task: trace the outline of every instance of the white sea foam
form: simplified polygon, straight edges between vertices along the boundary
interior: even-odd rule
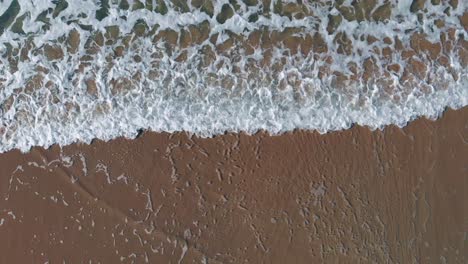
[[[109,15],[100,21],[94,18],[100,4],[89,1],[68,1],[68,7],[55,16],[50,11],[45,23],[36,19],[48,8],[55,9],[55,2],[44,0],[20,0],[21,10],[16,18],[24,17],[22,31],[6,30],[0,37],[0,153],[15,148],[26,151],[35,146],[66,145],[77,141],[88,142],[95,138],[107,140],[120,136],[135,137],[140,128],[159,132],[187,131],[203,137],[221,134],[227,131],[254,133],[261,129],[275,134],[296,129],[314,129],[322,133],[349,128],[353,123],[376,129],[391,124],[402,126],[420,115],[436,119],[446,107],[459,108],[468,105],[468,71],[463,65],[457,49],[464,49],[455,43],[453,49],[446,54],[450,62],[450,69],[439,64],[424,54],[417,59],[428,65],[424,77],[401,84],[401,73],[387,76],[385,84],[377,81],[347,81],[345,87],[338,87],[334,74],[319,77],[320,66],[329,66],[330,72],[336,71],[351,75],[347,65],[354,63],[361,69],[365,59],[374,56],[378,68],[389,61],[405,67],[407,63],[398,52],[386,59],[375,55],[374,48],[382,48],[384,37],[399,38],[406,49],[410,46],[409,32],[424,32],[430,41],[440,42],[440,33],[452,28],[457,39],[467,39],[468,35],[457,18],[468,9],[463,1],[450,10],[450,15],[443,14],[447,6],[427,4],[423,22],[418,21],[417,15],[408,11],[412,1],[394,1],[390,19],[384,22],[354,21],[341,23],[333,33],[326,32],[330,17],[339,11],[326,5],[307,4],[314,15],[292,20],[277,14],[262,16],[255,22],[249,22],[249,16],[259,11],[260,6],[248,7],[240,2],[240,9],[233,17],[222,24],[215,19],[225,1],[215,1],[213,18],[199,10],[182,13],[170,5],[165,15],[144,9],[130,11],[119,9],[114,1],[110,1]],[[234,47],[229,54],[217,53],[215,60],[205,67],[198,66],[204,58],[199,49],[203,46],[215,47],[229,38],[232,33],[245,36],[256,30],[283,30],[291,27],[300,29],[298,37],[319,32],[328,48],[327,53],[289,56],[284,46],[272,46],[272,65],[280,61],[283,65],[280,71],[273,71],[271,66],[257,66],[254,74],[248,68],[250,61],[259,62],[266,51],[258,47],[248,56],[242,48]],[[203,43],[186,47],[187,59],[181,62],[175,60],[182,50],[175,48],[170,53],[162,41],[153,41],[153,36],[141,37],[131,43],[122,56],[114,56],[114,48],[125,41],[119,39],[100,48],[84,62],[83,56],[90,53],[86,43],[97,31],[106,32],[109,26],[118,25],[121,37],[132,33],[135,23],[143,19],[149,29],[159,25],[156,33],[168,28],[179,32],[184,27],[208,21],[211,35],[220,34],[215,45],[207,39]],[[336,41],[336,32],[345,32],[352,41],[352,54],[342,54]],[[59,41],[73,30],[79,32],[80,42],[77,53],[67,52],[67,41]],[[43,50],[46,45],[56,45],[66,52],[59,60],[48,59]],[[372,35],[379,40],[371,45],[360,37]],[[14,1],[8,0],[0,4],[0,15]],[[21,58],[21,51],[28,43],[35,47],[26,51],[27,59]],[[434,20],[442,17],[446,24],[441,28],[434,27]],[[97,91],[89,93],[88,80],[95,81]],[[390,92],[384,89],[388,83],[396,88]],[[123,80],[120,90],[116,88],[115,81]],[[333,57],[333,62],[325,62],[326,57]],[[91,30],[83,29],[83,25],[90,25]],[[135,55],[142,58],[136,62]],[[39,73],[40,79],[34,79]]]

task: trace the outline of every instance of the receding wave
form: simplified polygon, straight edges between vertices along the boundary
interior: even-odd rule
[[[468,13],[465,1],[347,1],[282,1],[236,0],[226,1],[128,0],[74,1],[56,0],[3,0],[0,5],[0,153],[17,147],[25,152],[33,146],[65,145],[78,141],[88,142],[95,138],[106,140],[120,136],[135,137],[139,129],[170,132],[185,131],[201,136],[211,136],[229,131],[253,133],[262,129],[274,134],[297,129],[313,129],[322,133],[348,128],[354,123],[376,129],[392,123],[401,126],[419,116],[437,118],[446,107],[459,108],[468,104]]]

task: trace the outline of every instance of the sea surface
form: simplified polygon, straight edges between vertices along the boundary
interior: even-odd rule
[[[321,133],[348,128],[356,124],[379,130],[390,124],[401,126],[422,115],[435,120],[448,107],[456,109],[468,105],[468,3],[464,1],[409,1],[363,0],[318,1],[202,0],[183,1],[177,0],[0,0],[0,153],[16,148],[26,152],[33,146],[67,145],[76,142],[89,142],[95,138],[106,140],[121,136],[132,138],[141,130],[164,132],[184,131],[198,136],[209,137],[227,132],[255,133],[261,129],[274,134],[300,129],[316,130]]]

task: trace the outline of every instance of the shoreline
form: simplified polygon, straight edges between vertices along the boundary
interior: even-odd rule
[[[118,140],[136,140],[146,134],[177,135],[182,135],[190,138],[203,139],[214,139],[218,137],[233,135],[244,135],[254,137],[258,135],[264,135],[274,137],[279,137],[296,133],[307,133],[325,135],[332,133],[342,133],[355,127],[357,127],[368,130],[372,133],[377,132],[375,131],[383,132],[391,127],[395,127],[399,129],[404,129],[415,121],[424,120],[431,122],[436,122],[440,119],[443,118],[447,111],[456,112],[462,112],[468,110],[468,106],[464,106],[457,109],[454,109],[450,107],[445,107],[445,109],[438,117],[434,119],[423,116],[419,116],[409,121],[403,127],[393,124],[386,125],[382,128],[371,129],[371,127],[354,123],[349,127],[344,129],[328,131],[324,133],[320,133],[317,129],[305,129],[297,128],[293,130],[276,133],[273,134],[266,130],[261,129],[252,134],[245,131],[226,131],[221,134],[215,134],[211,136],[204,137],[188,131],[176,131],[172,132],[160,131],[154,131],[147,129],[138,129],[135,134],[136,134],[134,138],[122,136],[114,137],[108,140],[104,140],[99,138],[94,138],[89,142],[75,141],[70,144],[62,145],[55,143],[46,147],[36,145],[30,148],[28,151],[24,152],[17,148],[11,149],[5,152],[0,152],[0,155],[14,151],[19,151],[23,154],[28,154],[32,149],[37,148],[47,151],[57,147],[62,148],[77,145],[86,145],[90,146],[98,142],[109,143]]]

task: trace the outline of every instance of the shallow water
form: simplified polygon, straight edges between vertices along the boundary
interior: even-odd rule
[[[446,107],[459,108],[468,104],[468,77],[467,6],[464,1],[445,3],[413,1],[316,1],[214,1],[142,1],[50,1],[4,0],[0,5],[0,113],[0,153],[16,147],[26,152],[32,146],[49,146],[55,143],[63,145],[77,141],[90,142],[94,137],[106,140],[120,136],[135,137],[139,128],[155,131],[186,131],[202,136],[211,136],[229,131],[253,133],[262,129],[274,134],[297,129],[315,129],[322,133],[348,128],[354,123],[376,129],[391,124],[402,126],[418,116],[438,117]]]

